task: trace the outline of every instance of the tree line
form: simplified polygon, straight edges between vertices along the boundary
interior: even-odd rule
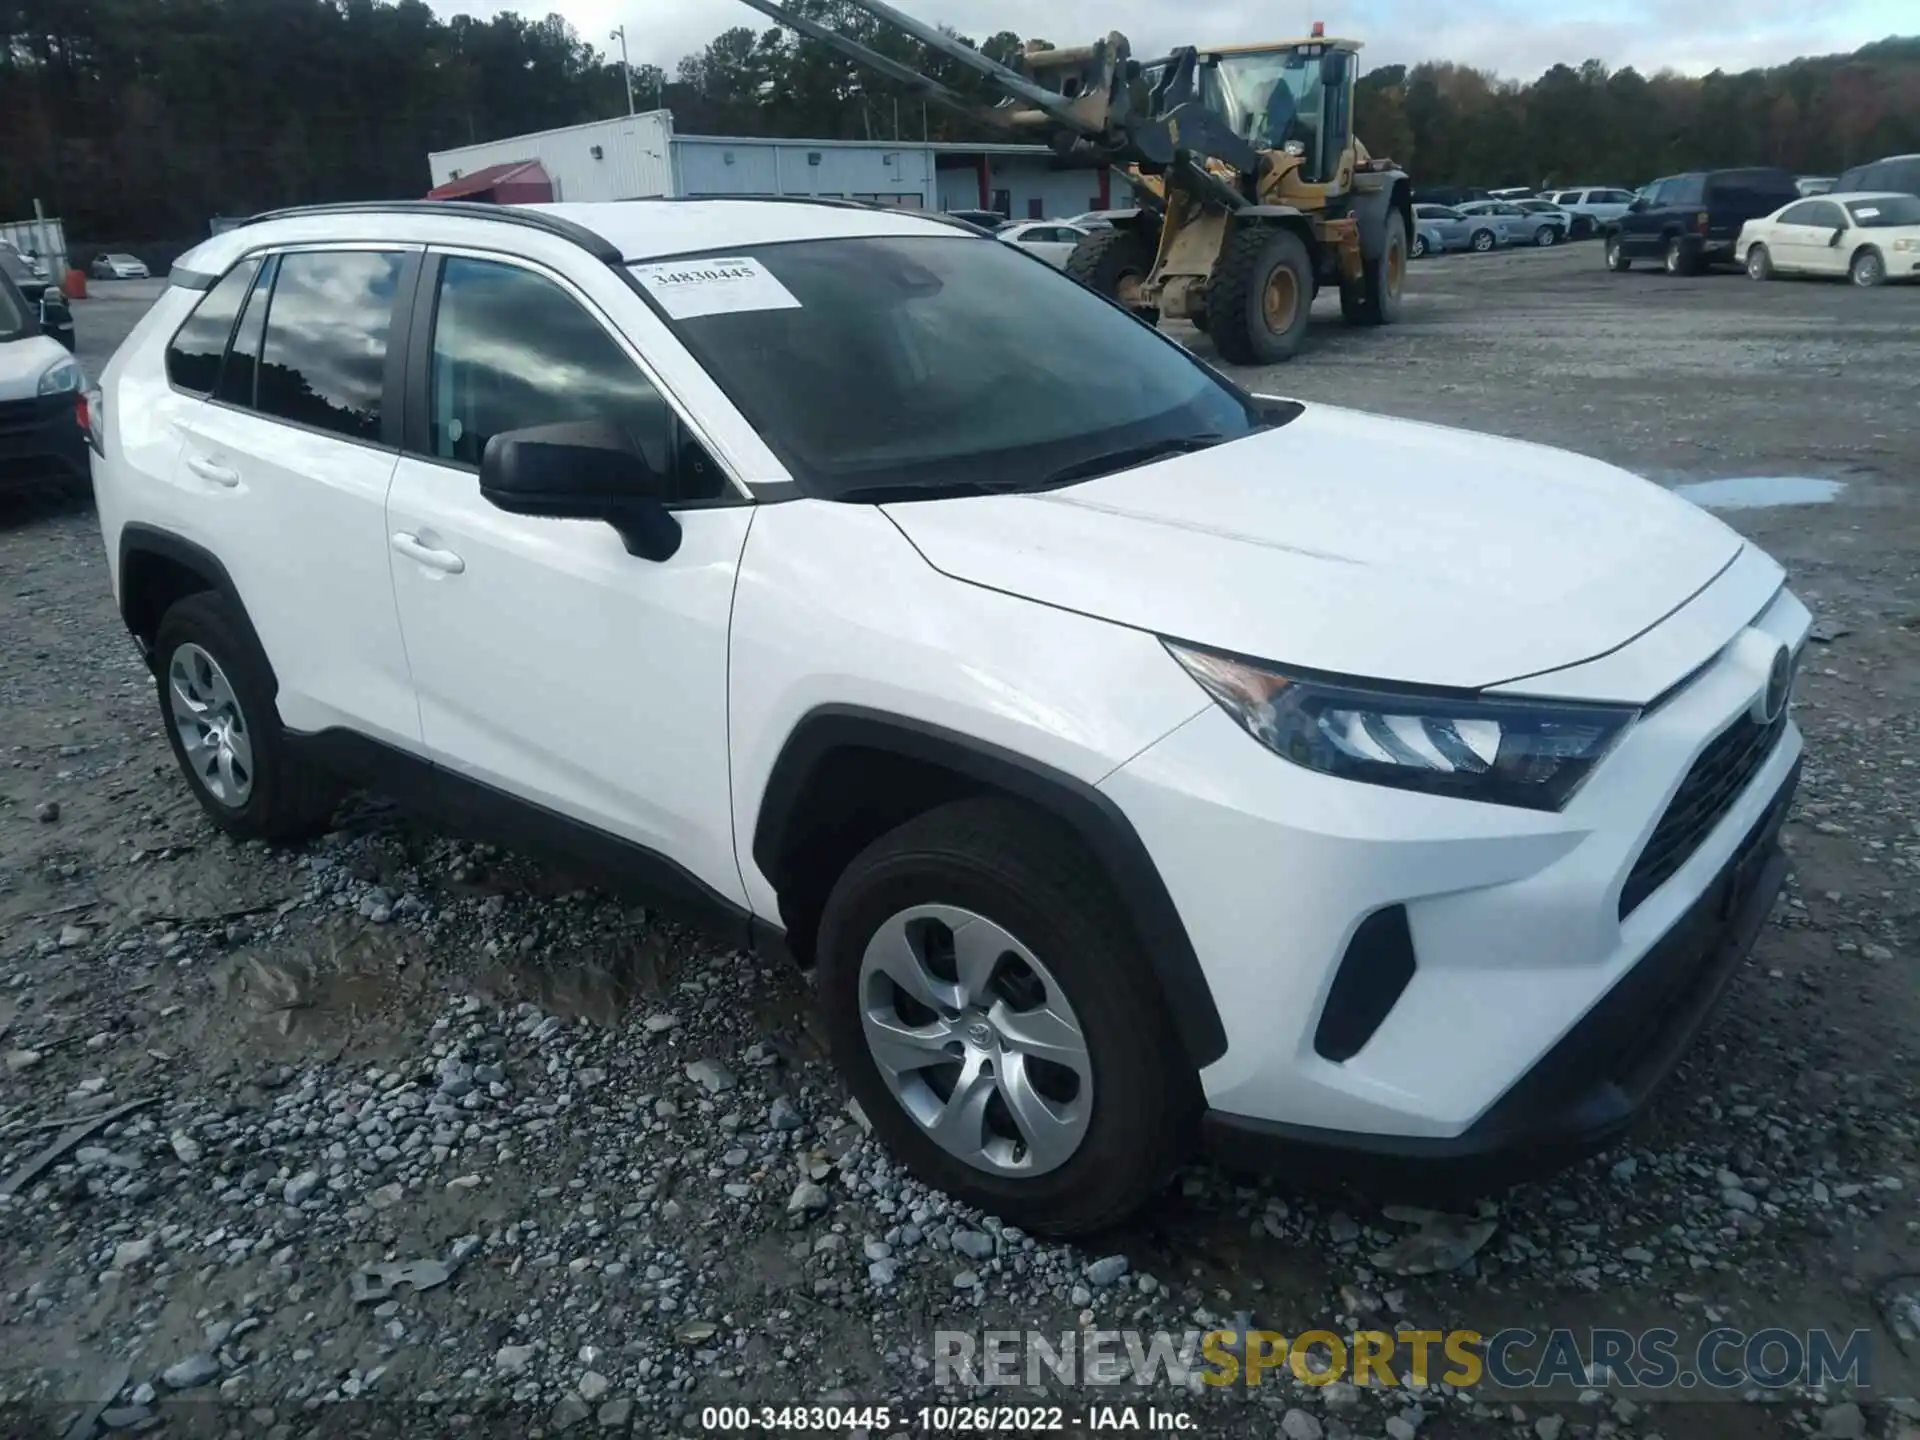
[[[0,0],[0,220],[27,216],[36,197],[67,222],[69,238],[196,237],[211,217],[303,202],[418,196],[428,188],[427,152],[619,114],[628,102],[619,58],[582,37],[560,16],[440,17],[417,0]],[[1882,154],[1920,150],[1920,37],[1764,69],[1693,77],[1561,64],[1528,83],[1441,61],[1364,72],[1355,102],[1358,131],[1374,153],[1393,156],[1422,183],[1638,183],[1659,174],[1702,165],[1774,164],[1821,174]],[[637,108],[668,107],[680,132],[837,138],[989,139],[977,120],[940,111],[825,47],[782,30],[735,26],[671,69],[637,62],[630,73]],[[796,8],[971,95],[991,99],[977,75],[833,0],[794,0]],[[1007,32],[964,42],[1001,61],[1020,52],[1024,37]]]

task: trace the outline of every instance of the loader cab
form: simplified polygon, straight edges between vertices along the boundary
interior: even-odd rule
[[[1198,67],[1199,98],[1258,150],[1281,150],[1299,157],[1299,178],[1308,184],[1341,186],[1343,162],[1350,150],[1356,42],[1315,40],[1230,48],[1202,53]]]

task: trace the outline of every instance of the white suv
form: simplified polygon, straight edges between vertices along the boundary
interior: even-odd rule
[[[937,218],[844,204],[721,200],[507,208],[422,202],[275,213],[202,243],[106,370],[92,466],[119,607],[152,662],[167,734],[201,804],[232,835],[287,838],[324,826],[342,783],[368,783],[514,845],[591,863],[748,942],[809,963],[846,1082],[884,1138],[928,1180],[1023,1226],[1064,1234],[1111,1224],[1143,1202],[1202,1131],[1232,1154],[1473,1183],[1550,1162],[1613,1135],[1673,1065],[1763,922],[1784,875],[1777,835],[1801,756],[1787,701],[1809,617],[1774,562],[1703,511],[1611,466],[1546,448],[1246,393],[1147,325],[1013,247]]]

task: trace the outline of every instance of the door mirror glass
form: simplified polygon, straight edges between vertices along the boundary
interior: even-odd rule
[[[621,535],[630,554],[653,560],[669,559],[678,547],[682,529],[663,503],[667,481],[649,464],[624,428],[604,421],[579,421],[498,432],[487,441],[480,464],[481,497],[507,513],[535,517],[600,521],[611,524]]]

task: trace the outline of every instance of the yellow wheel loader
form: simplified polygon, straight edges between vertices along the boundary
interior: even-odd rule
[[[1009,68],[878,0],[846,1],[982,76],[1005,98],[987,107],[772,0],[743,0],[755,9],[934,100],[1050,146],[1064,165],[1111,168],[1131,189],[1136,202],[1075,248],[1066,273],[1148,318],[1188,319],[1208,332],[1223,360],[1262,365],[1291,359],[1304,339],[1311,302],[1322,286],[1337,285],[1349,324],[1391,323],[1399,314],[1412,222],[1410,181],[1390,160],[1371,158],[1351,130],[1359,42],[1326,38],[1317,23],[1309,39],[1207,50],[1187,46],[1152,62],[1137,61],[1119,32],[1080,49],[1029,49]]]

